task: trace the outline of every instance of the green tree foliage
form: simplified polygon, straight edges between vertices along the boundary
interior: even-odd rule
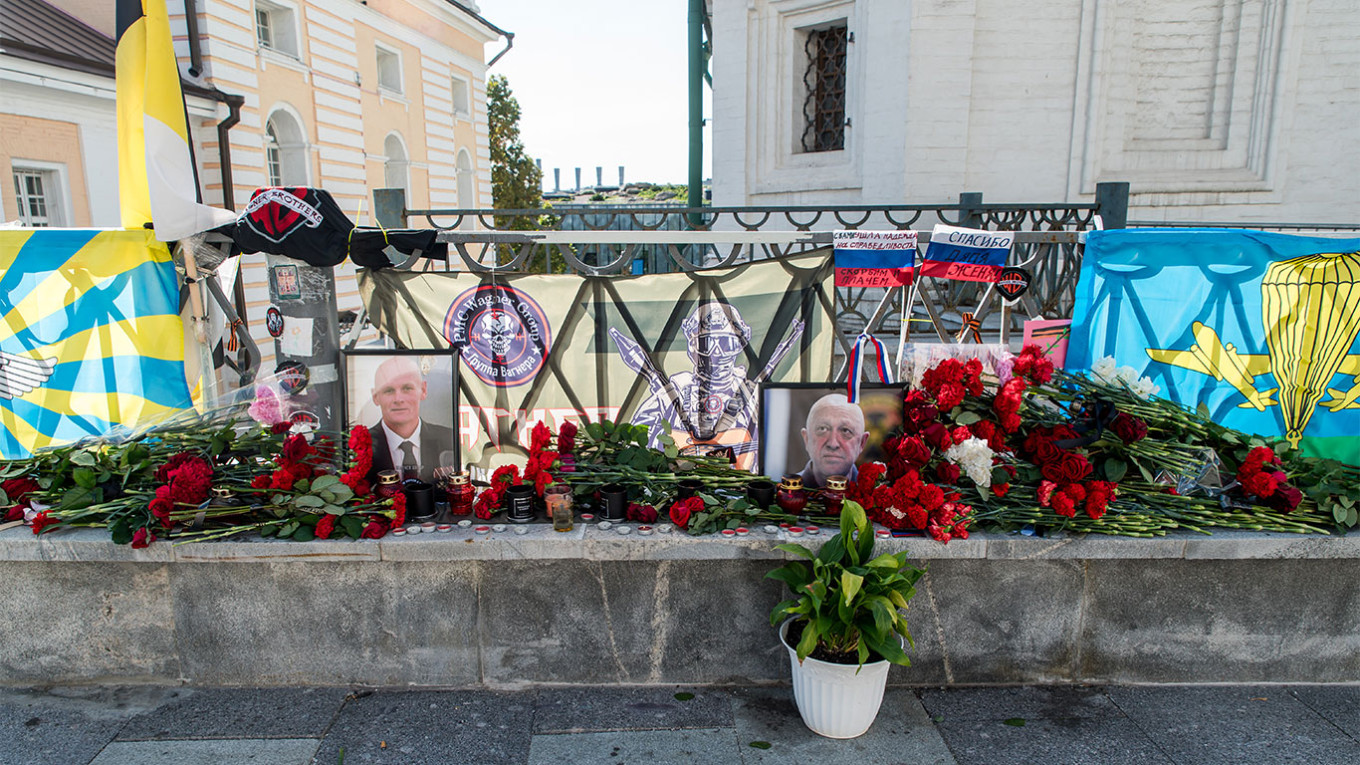
[[[496,209],[534,209],[543,207],[541,190],[542,172],[527,153],[520,137],[519,122],[521,110],[505,75],[493,75],[488,79],[487,90],[489,117],[489,136],[492,171],[493,204]],[[555,220],[549,216],[535,218],[520,216],[513,218],[496,216],[495,223],[499,229],[532,230],[554,227]],[[552,256],[552,267],[545,266],[549,254],[541,247],[537,247],[525,265],[526,271],[548,271],[560,273],[565,271],[565,264],[560,256]],[[508,247],[502,247],[502,259],[512,257]]]

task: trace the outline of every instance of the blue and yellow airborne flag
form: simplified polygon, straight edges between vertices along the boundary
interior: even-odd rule
[[[1309,454],[1360,464],[1360,239],[1332,239],[1224,229],[1144,229],[1091,232],[1088,237],[1077,293],[1067,369],[1082,372],[1107,355],[1160,383],[1164,396],[1194,408],[1204,406],[1216,422],[1247,432],[1284,438]]]
[[[158,239],[167,242],[233,222],[234,213],[199,203],[179,74],[164,0],[117,0],[116,97],[121,218],[124,228],[139,228],[153,221]]]
[[[177,277],[169,251],[147,230],[106,231],[91,229],[0,229],[0,409],[0,458],[27,458],[35,450],[107,433],[118,425],[146,423],[192,406],[184,368],[184,335],[178,308]]]

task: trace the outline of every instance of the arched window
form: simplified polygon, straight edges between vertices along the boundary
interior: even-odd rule
[[[474,173],[469,153],[465,148],[458,153],[456,168],[457,202],[460,209],[473,209],[479,207],[474,195]]]
[[[384,187],[389,188],[401,188],[409,194],[409,160],[404,144],[399,134],[394,132],[387,136],[384,143],[384,154],[386,158],[384,165]]]
[[[307,154],[307,143],[300,121],[286,110],[280,108],[272,112],[265,124],[265,161],[268,184],[274,186],[306,186],[309,181]]]

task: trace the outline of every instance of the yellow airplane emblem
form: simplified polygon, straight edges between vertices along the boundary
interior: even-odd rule
[[[1269,406],[1281,406],[1287,439],[1296,447],[1316,405],[1334,412],[1360,407],[1360,354],[1347,353],[1360,331],[1360,252],[1308,255],[1271,263],[1262,280],[1262,314],[1268,354],[1241,353],[1232,343],[1224,344],[1214,329],[1195,321],[1191,328],[1195,343],[1188,349],[1145,349],[1152,360],[1212,376],[1231,385],[1247,400],[1238,406],[1263,411]],[[1336,374],[1352,376],[1352,385],[1347,391],[1328,387]],[[1277,387],[1259,391],[1254,378],[1268,372],[1275,378]],[[1331,397],[1321,401],[1324,392]]]

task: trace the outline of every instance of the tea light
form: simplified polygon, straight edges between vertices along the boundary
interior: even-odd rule
[[[437,524],[433,522],[423,522],[421,525],[421,533],[434,533],[437,528]]]
[[[595,520],[595,515],[591,513],[583,513],[579,516],[582,522],[588,523]]]
[[[474,530],[475,533],[479,535],[485,535],[491,533],[491,527],[486,525],[478,525]]]
[[[405,536],[408,532],[403,528],[398,527],[391,530],[391,534],[394,536]]]
[[[422,528],[418,525],[413,524],[404,528],[408,534],[418,534],[422,533]]]
[[[632,530],[631,527],[625,526],[619,526],[616,530],[618,534],[622,535],[626,535],[630,534]]]
[[[743,527],[739,527],[734,530],[737,537],[746,537],[749,533],[749,529]]]
[[[457,525],[461,528],[467,528],[472,525],[472,521],[468,519],[463,519],[458,521]]]
[[[778,524],[779,528],[787,530],[792,525],[786,522],[782,522]]]
[[[602,521],[597,524],[597,527],[601,530],[609,530],[613,525],[610,521]]]
[[[445,523],[437,525],[437,531],[442,533],[446,533],[451,531],[453,527],[452,524]]]
[[[795,526],[791,526],[786,529],[787,534],[791,537],[802,537],[805,531],[800,527]]]
[[[653,534],[653,527],[646,525],[642,525],[637,528],[637,531],[640,536],[647,536]]]
[[[780,530],[779,526],[771,525],[767,525],[763,527],[763,531],[768,534],[777,534]]]
[[[723,537],[728,538],[735,538],[737,534],[735,530],[729,529],[724,529],[720,532]]]
[[[809,535],[819,535],[821,530],[819,526],[813,525],[809,525],[804,528],[805,533]]]
[[[529,529],[524,526],[516,526],[514,529],[514,533],[517,535],[524,535],[528,534]]]
[[[673,524],[662,524],[656,528],[659,533],[667,534],[672,532],[674,528]]]
[[[886,529],[879,529],[875,531],[877,538],[885,539],[891,537],[891,532]]]
[[[507,529],[505,524],[494,524],[491,528],[493,532],[499,533],[503,532]]]

